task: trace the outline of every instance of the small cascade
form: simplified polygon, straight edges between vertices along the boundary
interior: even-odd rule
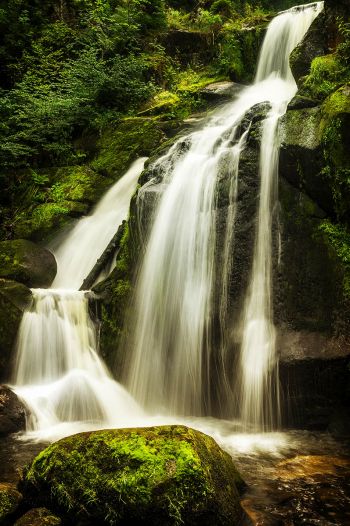
[[[15,391],[25,402],[31,411],[26,430],[34,437],[41,439],[70,434],[79,430],[126,424],[131,415],[141,415],[142,411],[123,387],[113,380],[97,351],[96,328],[89,314],[89,299],[93,297],[93,292],[77,290],[121,223],[127,216],[131,197],[135,191],[138,178],[143,169],[145,158],[136,161],[129,170],[105,195],[90,216],[81,219],[60,244],[53,245],[58,264],[58,272],[53,286],[58,288],[32,290],[33,297],[32,306],[24,313],[18,336],[16,360],[13,381]]]
[[[289,55],[303,37],[313,21],[323,9],[323,2],[298,7],[282,13],[273,20],[268,29],[261,52],[255,84],[258,89],[262,82],[278,83],[279,87],[269,100],[271,108],[264,122],[261,141],[259,169],[261,184],[252,272],[243,318],[243,333],[240,360],[239,383],[241,387],[240,406],[242,421],[256,429],[266,428],[270,429],[279,424],[280,416],[278,374],[278,363],[275,347],[276,334],[273,322],[272,293],[272,228],[273,214],[277,201],[279,144],[278,125],[280,117],[286,112],[288,104],[298,90],[289,65]]]
[[[78,289],[78,290],[115,233],[117,228],[128,215],[131,198],[136,189],[137,181],[143,169],[146,158],[138,158],[130,168],[102,198],[95,208],[92,214],[79,220],[75,226],[63,239],[59,236],[50,247],[56,258],[58,270],[52,288]]]

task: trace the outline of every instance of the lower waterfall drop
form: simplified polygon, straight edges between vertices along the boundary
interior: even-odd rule
[[[24,314],[18,334],[15,368],[13,378],[14,390],[24,401],[30,410],[27,428],[29,436],[42,440],[68,435],[78,431],[111,426],[127,426],[130,416],[139,416],[144,413],[124,388],[113,379],[98,353],[96,329],[89,312],[89,298],[93,296],[92,291],[78,291],[80,286],[128,213],[130,200],[136,188],[138,178],[144,166],[145,158],[139,158],[124,176],[107,192],[90,216],[82,218],[70,232],[53,249],[58,261],[58,272],[53,284],[53,289],[32,289],[33,303]]]

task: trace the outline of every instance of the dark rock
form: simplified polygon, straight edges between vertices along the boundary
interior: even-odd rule
[[[290,66],[294,77],[298,85],[301,78],[305,76],[309,73],[312,60],[318,56],[321,56],[327,53],[326,44],[326,33],[325,16],[322,12],[315,20],[302,41],[292,52],[290,56]]]
[[[297,94],[291,101],[288,106],[288,111],[291,110],[298,110],[308,108],[313,108],[319,105],[319,101],[315,101],[315,100],[308,97],[302,96]]]
[[[30,241],[21,239],[17,240],[0,242],[0,277],[6,279],[18,281],[30,287],[37,288],[50,286],[57,272],[57,266],[55,258],[50,251],[37,245]]]
[[[176,524],[210,526],[238,525],[242,517],[238,488],[242,488],[243,483],[228,454],[221,450],[213,439],[197,431],[181,426],[165,426],[143,429],[109,430],[78,434],[55,443],[42,452],[26,470],[21,485],[27,502],[45,505],[72,523],[82,522],[86,524],[115,525],[123,524],[164,526]]]
[[[7,379],[11,368],[13,351],[20,323],[25,309],[30,305],[32,297],[31,290],[24,285],[10,280],[0,279],[0,379],[3,381]]]
[[[333,197],[330,182],[327,178],[322,176],[322,170],[324,166],[321,126],[322,116],[322,110],[318,107],[295,110],[288,111],[281,121],[281,138],[282,140],[280,152],[280,174],[284,177],[294,186],[305,191],[324,210],[328,212],[332,212],[334,208],[333,203]]]
[[[61,519],[54,514],[49,510],[45,508],[36,508],[29,511],[19,519],[16,521],[14,526],[60,526],[62,523]]]
[[[304,360],[280,364],[280,380],[282,395],[282,413],[284,417],[284,424],[289,427],[324,431],[328,429],[336,435],[346,435],[349,428],[348,423],[350,419],[350,362],[349,357],[332,360]]]
[[[26,423],[26,409],[24,405],[13,391],[8,386],[0,386],[0,436],[4,436],[24,430]]]
[[[0,525],[7,524],[11,517],[17,510],[21,503],[23,498],[21,494],[17,490],[15,484],[5,483],[0,483]]]

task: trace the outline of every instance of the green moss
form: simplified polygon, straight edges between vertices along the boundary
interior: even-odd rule
[[[87,206],[81,203],[72,203],[68,201],[63,201],[59,203],[45,203],[37,206],[29,212],[23,212],[16,217],[14,227],[14,232],[16,237],[38,240],[45,238],[51,233],[57,229],[65,225],[75,215],[81,214],[87,211]]]
[[[320,126],[320,130],[322,134],[322,140],[325,163],[323,171],[324,176],[328,177],[332,190],[335,206],[335,210],[339,219],[345,218],[349,218],[350,210],[350,152],[349,148],[350,138],[350,85],[345,85],[327,98],[322,106],[322,118]]]
[[[0,483],[0,523],[2,524],[9,516],[15,512],[19,505],[22,499],[22,495],[17,491],[14,485],[4,483]]]
[[[123,175],[130,165],[138,156],[147,155],[163,140],[164,135],[155,119],[138,117],[133,117],[122,120],[112,128],[107,128],[103,133],[97,144],[99,151],[96,157],[91,164],[93,169],[105,175],[111,176],[115,180]]]
[[[161,114],[164,116],[175,116],[178,112],[181,104],[180,97],[176,94],[170,91],[164,90],[155,95],[151,101],[147,105],[146,109],[142,110],[138,115],[157,115]]]
[[[310,73],[305,79],[302,89],[303,93],[305,92],[313,98],[319,99],[323,100],[340,86],[346,82],[348,76],[348,72],[344,67],[336,53],[318,57],[317,57],[312,61]]]
[[[91,203],[95,203],[113,183],[113,179],[102,177],[87,166],[73,166],[58,169],[55,175],[55,182],[51,188],[49,194],[49,199],[57,203],[64,201],[78,201]]]
[[[344,225],[332,223],[330,220],[324,220],[319,227],[319,230],[327,244],[330,246],[342,267],[344,276],[343,281],[343,290],[345,298],[350,298],[350,234]]]
[[[150,523],[157,525],[201,524],[208,525],[218,523],[231,526],[240,516],[237,487],[243,484],[229,456],[220,449],[213,439],[196,431],[180,426],[165,426],[157,428],[103,431],[76,435],[54,444],[38,455],[25,474],[24,491],[33,499],[47,499],[53,507],[72,520],[86,517],[101,524]]]
[[[22,210],[17,213],[14,221],[13,228],[15,236],[37,240],[41,240],[57,229],[62,227],[74,217],[87,213],[90,206],[98,201],[105,192],[113,183],[113,179],[102,176],[93,171],[89,166],[69,166],[49,170],[46,174],[40,172],[40,180],[45,180],[45,187],[41,189],[40,199],[33,200]]]

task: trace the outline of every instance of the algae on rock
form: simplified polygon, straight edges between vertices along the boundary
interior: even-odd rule
[[[197,431],[181,426],[165,426],[152,428],[108,430],[78,434],[64,439],[50,446],[38,455],[26,470],[21,485],[26,500],[37,505],[46,505],[60,516],[71,521],[83,520],[84,524],[119,525],[125,524],[162,526],[171,525],[231,526],[238,525],[243,515],[239,500],[239,490],[244,484],[228,454],[221,450],[213,439]]]

